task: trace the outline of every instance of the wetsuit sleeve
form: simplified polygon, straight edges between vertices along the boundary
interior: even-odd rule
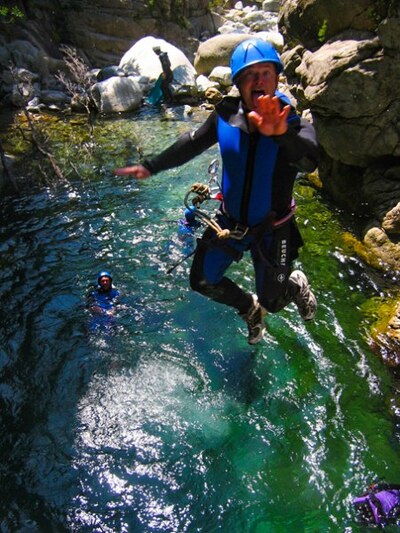
[[[299,170],[305,172],[311,172],[315,170],[318,164],[319,154],[319,148],[314,128],[307,120],[299,118],[294,112],[289,116],[288,123],[288,129],[286,133],[282,135],[273,137],[274,140],[284,152],[288,161]]]
[[[203,152],[217,142],[216,115],[214,111],[203,124],[196,130],[192,132],[188,132],[179,137],[177,141],[157,156],[149,160],[145,160],[143,164],[152,174],[165,170],[179,166],[189,161]]]
[[[159,56],[163,71],[166,73],[170,73],[171,71],[171,64],[167,53],[163,53]]]

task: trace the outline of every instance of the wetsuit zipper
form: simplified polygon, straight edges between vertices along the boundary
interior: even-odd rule
[[[258,133],[253,133],[249,135],[249,147],[247,159],[246,164],[246,172],[241,205],[240,212],[240,220],[242,224],[247,225],[248,223],[248,219],[249,205],[251,192],[254,173],[255,157],[257,144],[259,136]]]

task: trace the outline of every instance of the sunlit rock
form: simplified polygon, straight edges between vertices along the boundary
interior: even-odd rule
[[[141,106],[143,94],[139,82],[133,77],[112,77],[104,81],[96,83],[92,88],[92,94],[100,112],[105,113],[109,113],[133,111]]]

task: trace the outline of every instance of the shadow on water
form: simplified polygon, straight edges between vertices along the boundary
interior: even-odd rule
[[[182,197],[191,183],[202,180],[215,151],[204,155],[188,165],[140,183],[113,177],[110,169],[123,163],[115,146],[139,134],[146,152],[168,144],[177,132],[194,126],[189,119],[168,123],[152,114],[105,122],[110,150],[90,179],[26,193],[1,201],[2,324],[0,349],[1,457],[0,531],[210,532],[259,533],[298,531],[361,531],[354,521],[350,500],[378,477],[394,482],[400,479],[395,421],[390,407],[396,401],[392,377],[372,355],[362,335],[362,304],[375,289],[362,265],[356,272],[350,262],[341,261],[337,236],[341,226],[314,190],[300,183],[297,189],[299,222],[307,243],[299,262],[308,273],[320,301],[316,323],[303,324],[293,306],[267,319],[267,340],[256,347],[247,346],[245,324],[233,311],[206,300],[188,290],[189,259],[167,276],[167,269],[183,256],[173,221],[182,216]],[[84,298],[99,269],[111,269],[124,303],[110,329],[91,329]],[[235,267],[233,275],[251,290],[251,266],[247,262]]]

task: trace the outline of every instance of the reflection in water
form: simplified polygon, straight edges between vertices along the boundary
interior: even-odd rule
[[[230,310],[202,298],[188,289],[189,260],[179,265],[170,276],[165,273],[183,254],[175,223],[183,214],[182,199],[191,182],[202,181],[213,152],[186,166],[144,182],[116,179],[105,166],[100,177],[4,200],[0,206],[3,223],[0,245],[2,265],[1,303],[3,307],[0,352],[1,451],[3,458],[2,475],[1,528],[5,531],[33,531],[204,532],[255,533],[297,531],[356,531],[350,499],[377,477],[399,482],[398,444],[388,404],[395,405],[391,377],[369,351],[360,333],[362,302],[377,289],[359,264],[356,271],[337,249],[336,236],[340,229],[315,193],[307,194],[303,183],[297,188],[299,221],[309,244],[300,255],[320,301],[317,319],[314,324],[302,324],[294,307],[267,318],[267,341],[256,347],[248,347],[244,322]],[[90,331],[85,299],[90,282],[101,268],[111,268],[124,299],[111,336],[107,330]],[[145,146],[152,149],[189,124],[159,122],[153,116],[141,121],[140,116],[128,126],[141,134]],[[251,289],[250,266],[234,265],[234,275]],[[121,118],[112,126],[121,136],[129,124]]]

